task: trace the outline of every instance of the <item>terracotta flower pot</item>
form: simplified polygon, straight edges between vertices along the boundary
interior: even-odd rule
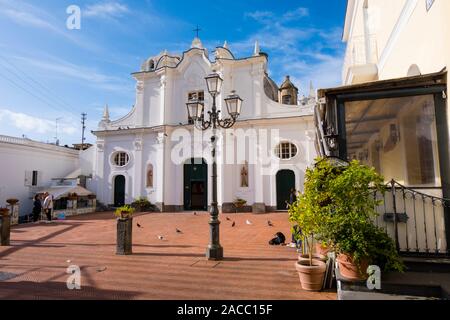
[[[312,257],[313,260],[317,260],[326,263],[328,259],[327,256],[319,254],[313,254]],[[307,261],[309,264],[309,254],[300,254],[298,258],[298,261]]]
[[[6,200],[7,203],[11,205],[14,205],[18,203],[20,201],[17,199],[10,199]]]
[[[368,276],[366,272],[368,268],[369,264],[369,259],[362,259],[357,265],[349,255],[345,254],[341,254],[337,257],[337,261],[339,265],[339,270],[342,276],[349,280],[358,281],[362,281],[367,280]]]
[[[326,270],[326,264],[323,262],[318,260],[314,260],[311,267],[309,261],[297,261],[295,265],[297,271],[299,275],[300,282],[303,290],[310,291],[320,291],[322,288]]]

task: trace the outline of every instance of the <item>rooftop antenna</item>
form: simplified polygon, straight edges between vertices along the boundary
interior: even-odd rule
[[[86,139],[85,137],[85,133],[86,125],[87,115],[86,113],[82,113],[81,115],[82,131],[81,149],[83,152],[84,148],[84,143]]]
[[[62,119],[64,118],[60,117],[55,119],[55,145],[59,145],[58,132],[58,122]]]

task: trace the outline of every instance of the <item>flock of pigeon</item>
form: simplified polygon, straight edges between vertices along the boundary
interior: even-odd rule
[[[231,227],[233,227],[233,229],[236,225],[236,222],[231,220],[229,217],[226,217],[226,220],[231,222],[232,221]],[[268,219],[267,224],[269,227],[273,227],[275,225],[269,220]],[[159,240],[164,241],[167,239],[164,236],[160,235],[158,237]],[[176,228],[175,230],[177,234],[183,234],[183,233],[180,229]],[[248,225],[253,225],[253,223],[249,220],[247,218],[246,223]],[[137,227],[140,228],[144,228],[138,223],[137,222]],[[194,212],[194,215],[197,216],[197,212]]]

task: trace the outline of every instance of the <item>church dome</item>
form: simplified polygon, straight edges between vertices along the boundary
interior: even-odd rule
[[[264,78],[264,89],[266,96],[272,100],[273,101],[277,102],[279,101],[278,94],[279,89],[276,83],[266,74]]]

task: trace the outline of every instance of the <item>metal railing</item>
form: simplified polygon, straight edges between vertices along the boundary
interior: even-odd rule
[[[424,193],[404,186],[393,180],[387,184],[387,189],[384,195],[378,192],[374,193],[375,199],[382,200],[376,210],[381,214],[375,219],[374,223],[385,230],[395,242],[398,251],[403,254],[437,256],[450,256],[448,243],[446,241],[445,218],[446,208],[450,208],[450,199],[446,199]],[[442,190],[436,188],[437,192]]]

